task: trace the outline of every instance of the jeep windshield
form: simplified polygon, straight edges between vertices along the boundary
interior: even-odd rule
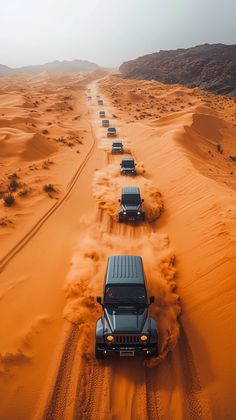
[[[141,202],[140,195],[138,194],[124,194],[122,197],[122,204],[124,205],[139,206]]]
[[[131,305],[138,304],[146,305],[147,301],[146,290],[144,286],[140,285],[110,285],[106,287],[104,301],[105,304]]]
[[[134,161],[130,160],[128,161],[122,161],[122,167],[127,168],[134,168]]]
[[[116,142],[112,144],[112,147],[122,147],[122,143],[118,142]]]

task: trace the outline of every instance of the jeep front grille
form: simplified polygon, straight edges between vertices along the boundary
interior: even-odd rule
[[[140,336],[136,335],[115,335],[115,343],[118,344],[139,344],[141,340],[140,341]]]

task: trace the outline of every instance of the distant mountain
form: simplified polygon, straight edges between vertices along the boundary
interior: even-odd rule
[[[0,76],[4,76],[13,75],[21,73],[28,73],[33,74],[40,73],[45,71],[50,73],[63,72],[84,72],[91,71],[99,69],[99,67],[97,64],[84,60],[74,60],[72,61],[55,61],[41,65],[36,65],[26,66],[18,68],[11,68],[7,66],[0,65]]]
[[[133,60],[125,62],[120,66],[120,71],[124,78],[134,79],[157,80],[161,82],[170,84],[179,83],[189,87],[199,87],[202,89],[225,95],[236,96],[236,45],[212,44],[204,44],[193,48],[172,50],[168,51],[163,51],[143,56]]]
[[[0,64],[0,76],[7,76],[11,74],[12,70],[10,67],[3,65]]]

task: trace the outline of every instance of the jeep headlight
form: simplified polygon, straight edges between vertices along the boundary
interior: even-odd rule
[[[142,213],[139,211],[136,213],[139,215]]]
[[[123,211],[123,214],[126,215],[128,213],[125,211]]]
[[[143,342],[147,341],[148,337],[145,335],[141,335],[143,336],[140,336],[141,341]]]
[[[109,334],[106,338],[107,341],[112,342],[114,340],[114,336],[110,335]]]

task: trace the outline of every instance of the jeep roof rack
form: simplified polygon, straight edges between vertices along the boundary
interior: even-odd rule
[[[109,256],[108,261],[106,275],[106,285],[111,284],[144,284],[145,282],[142,260],[141,256]]]
[[[139,194],[140,196],[140,191],[138,187],[123,187],[122,190],[122,194]]]

